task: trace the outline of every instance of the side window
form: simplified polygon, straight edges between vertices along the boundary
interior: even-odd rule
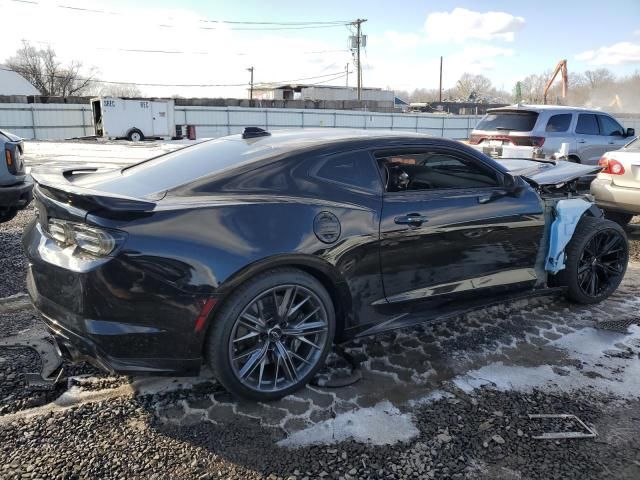
[[[576,134],[595,135],[599,135],[600,132],[596,116],[595,114],[579,114],[576,130]]]
[[[558,114],[550,117],[546,126],[545,131],[548,132],[564,132],[568,131],[572,118],[572,114]]]
[[[380,180],[371,159],[369,152],[365,151],[357,151],[332,156],[320,163],[319,167],[312,173],[317,177],[331,181],[354,186],[370,190],[380,190]]]
[[[380,169],[385,183],[386,192],[395,192],[417,190],[461,189],[468,188],[485,188],[499,185],[497,173],[475,161],[469,158],[452,153],[426,150],[428,151],[402,152],[379,152],[376,157]]]
[[[602,135],[611,136],[624,136],[624,130],[620,124],[612,118],[608,116],[604,115],[598,115],[600,122],[600,130]]]

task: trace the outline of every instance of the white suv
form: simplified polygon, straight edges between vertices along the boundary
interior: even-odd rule
[[[493,152],[505,145],[530,146],[535,147],[539,156],[549,157],[560,150],[562,143],[569,143],[569,160],[576,162],[595,166],[605,152],[621,148],[635,136],[634,129],[629,128],[625,130],[616,119],[602,111],[571,107],[540,105],[513,105],[489,110],[472,132],[469,141],[472,145],[488,146]]]

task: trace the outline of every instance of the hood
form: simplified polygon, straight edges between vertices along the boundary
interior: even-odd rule
[[[524,177],[533,182],[539,186],[548,185],[556,185],[569,182],[577,179],[581,177],[599,172],[603,168],[597,165],[586,165],[565,161],[539,161],[520,159],[493,159],[505,167],[511,174]]]

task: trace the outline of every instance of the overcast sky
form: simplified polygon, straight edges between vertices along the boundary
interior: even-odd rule
[[[506,1],[355,1],[321,0],[316,2],[239,0],[235,1],[157,0],[117,1],[71,0],[0,0],[3,23],[0,29],[0,62],[13,54],[23,38],[38,46],[51,45],[63,60],[77,59],[97,68],[100,79],[145,83],[238,85],[221,87],[140,87],[146,95],[166,95],[244,97],[249,75],[245,68],[255,66],[255,82],[290,81],[343,85],[346,79],[339,76],[353,60],[348,48],[349,28],[343,24],[301,29],[283,25],[222,24],[211,21],[264,22],[326,22],[368,18],[362,29],[369,39],[363,58],[365,86],[402,89],[437,88],[439,56],[444,55],[444,87],[451,87],[463,72],[483,73],[499,88],[510,90],[518,79],[553,68],[559,59],[568,58],[570,72],[605,66],[621,76],[640,69],[640,4],[639,0],[579,1],[562,0]]]

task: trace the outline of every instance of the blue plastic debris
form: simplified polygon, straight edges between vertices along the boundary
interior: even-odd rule
[[[551,226],[549,244],[549,251],[545,265],[545,270],[551,273],[557,273],[565,268],[565,249],[573,234],[580,219],[586,210],[590,208],[592,204],[584,199],[577,198],[573,199],[560,200],[556,205],[555,210],[555,219]]]

